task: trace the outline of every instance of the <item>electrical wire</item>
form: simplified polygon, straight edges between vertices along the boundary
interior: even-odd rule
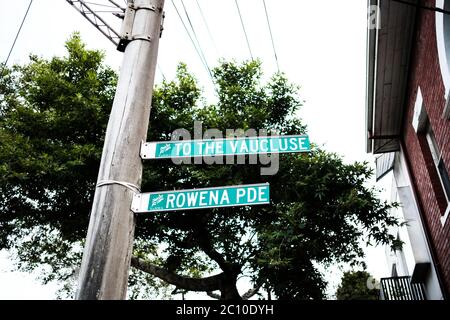
[[[117,3],[113,0],[108,0],[108,1],[118,8],[119,8],[124,11],[125,11],[125,8],[122,7]]]
[[[206,56],[205,56],[196,33],[192,23],[189,15],[186,8],[183,0],[181,0],[181,3],[183,7],[185,14],[187,18],[193,34],[198,46],[200,52],[204,62],[207,68],[210,75],[211,79],[213,79],[212,75],[211,70],[207,62]]]
[[[161,67],[157,62],[157,67],[163,78],[163,81],[167,80],[166,79],[164,72],[163,72]]]
[[[203,21],[204,23],[208,33],[213,45],[216,52],[217,56],[220,56],[215,42],[207,22],[202,10],[199,2],[196,0],[197,5]]]
[[[12,52],[15,46],[17,40],[19,36],[25,21],[27,17],[31,6],[33,2],[33,0],[30,0],[30,2],[27,9],[25,14],[18,31],[16,35],[13,43],[11,47],[7,57],[5,61],[3,66],[2,71],[2,73],[5,66],[6,66],[8,62]]]
[[[196,45],[185,23],[180,14],[178,9],[173,0],[171,0],[172,4],[174,7],[176,11],[178,16],[182,23],[184,28],[190,39],[193,45],[195,50],[200,58],[201,61],[203,65],[207,71],[210,76],[214,86],[214,82],[211,71],[208,66],[203,59],[201,54],[200,54],[199,50]]]
[[[241,23],[246,40],[247,44],[250,54],[251,59],[253,60],[253,56],[250,45],[246,30],[244,24],[240,9],[238,4],[238,0],[235,0],[235,2],[239,15]]]
[[[278,72],[280,72],[279,64],[277,55],[275,47],[274,40],[271,28],[269,17],[267,9],[265,0],[263,0],[263,3],[265,11],[266,18],[270,34],[273,50],[276,62]]]

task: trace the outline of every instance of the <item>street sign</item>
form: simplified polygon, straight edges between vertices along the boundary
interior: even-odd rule
[[[310,144],[309,137],[305,135],[293,135],[291,136],[248,137],[221,139],[189,140],[184,140],[161,142],[150,142],[142,144],[141,153],[142,159],[155,159],[205,157],[210,156],[242,155],[274,153],[291,153],[306,152],[310,151]]]
[[[132,211],[136,213],[170,211],[200,209],[223,207],[242,206],[270,204],[270,187],[267,182],[266,184],[260,184],[233,186],[186,190],[157,192],[150,193],[136,194],[133,199],[132,206]]]

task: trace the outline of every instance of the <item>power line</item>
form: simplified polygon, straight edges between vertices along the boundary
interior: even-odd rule
[[[115,6],[123,10],[124,12],[125,10],[125,8],[123,8],[117,3],[113,0],[107,0]],[[128,3],[126,1],[126,7]]]
[[[235,0],[235,2],[239,15],[241,23],[243,29],[247,44],[250,54],[251,59],[253,60],[253,56],[250,45],[246,30],[244,24],[240,10],[237,0]]]
[[[278,72],[280,71],[278,59],[277,54],[275,49],[274,40],[273,36],[269,19],[269,17],[266,5],[265,0],[263,0],[263,3],[265,11],[266,18],[270,34],[272,45],[276,62]]]
[[[181,21],[185,30],[189,37],[193,45],[195,50],[200,58],[201,61],[203,65],[207,71],[210,76],[213,83],[214,85],[214,83],[211,71],[206,63],[203,59],[201,54],[200,54],[199,50],[196,45],[185,23],[180,14],[178,9],[173,0],[171,0],[172,4],[174,7],[177,13],[177,14]]]
[[[196,0],[197,5],[200,12],[201,16],[206,28],[210,38],[212,42],[216,52],[217,56],[220,56],[215,42],[205,17],[203,13],[203,11],[200,6],[200,3]]]
[[[3,66],[2,71],[3,73],[3,69],[7,64],[8,62],[12,52],[15,46],[17,40],[20,34],[21,30],[28,15],[28,13],[33,2],[33,0],[30,0],[30,2],[27,9],[25,14],[18,31],[16,35],[13,43],[11,47],[5,62],[4,61],[4,66]]]
[[[187,27],[179,12],[179,11],[173,0],[171,0],[171,2],[175,9],[179,18],[182,23],[184,28],[190,39],[201,61],[205,68],[207,68],[199,51]]]
[[[183,0],[181,0],[182,5],[187,18],[192,31],[195,39],[197,43],[199,50],[207,68],[212,80],[213,80],[212,74],[203,51],[196,33],[192,23],[189,15],[186,8]]]
[[[157,66],[157,67],[163,78],[163,80],[167,80],[166,79],[164,72],[163,73],[162,69],[158,63]]]

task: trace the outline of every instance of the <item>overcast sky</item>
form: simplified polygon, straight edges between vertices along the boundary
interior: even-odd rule
[[[300,96],[306,102],[299,115],[308,126],[311,141],[323,145],[327,150],[339,153],[348,162],[368,160],[373,163],[373,156],[365,154],[365,76],[367,9],[367,0],[334,1],[330,0],[315,1],[309,0],[266,0],[276,50],[281,71],[285,72],[289,80],[301,86]],[[65,54],[64,43],[72,32],[79,31],[90,49],[103,49],[106,54],[106,62],[116,70],[120,69],[122,54],[114,49],[113,45],[64,0],[34,0],[22,30],[8,64],[27,62],[30,53],[46,57]],[[219,58],[234,59],[238,61],[249,59],[250,55],[234,0],[198,0],[210,31],[205,26],[196,0],[183,0],[210,68],[216,66]],[[156,82],[161,81],[163,73],[169,79],[173,78],[178,61],[185,62],[203,87],[207,96],[211,96],[211,81],[170,0],[166,0],[164,31],[160,44]],[[267,78],[277,70],[262,0],[238,0],[253,57],[261,59]],[[54,286],[41,286],[33,280],[34,276],[10,272],[11,262],[4,251],[0,256],[0,299],[12,298],[17,299],[54,298]],[[5,61],[30,0],[0,1],[0,61]],[[387,276],[382,248],[368,250],[369,271],[378,277]],[[173,0],[181,15],[186,18],[181,0]],[[113,16],[109,21],[119,31],[121,21]],[[108,0],[94,0],[106,4]],[[122,5],[125,0],[115,0]],[[188,29],[190,23],[185,19]]]

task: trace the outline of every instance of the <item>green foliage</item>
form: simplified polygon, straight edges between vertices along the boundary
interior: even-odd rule
[[[91,200],[96,179],[106,126],[114,95],[117,79],[115,72],[102,64],[104,56],[102,52],[86,50],[78,34],[74,34],[66,43],[68,57],[47,60],[31,55],[29,64],[4,70],[0,82],[0,248],[16,248],[21,269],[28,270],[45,265],[49,268],[43,281],[52,281],[59,272],[59,279],[66,280],[74,271],[81,257],[80,250],[74,255],[70,254],[72,248],[80,245],[86,234]]]
[[[200,277],[218,269],[221,260],[233,266],[233,270],[250,273],[253,283],[269,287],[279,299],[323,299],[326,283],[315,265],[342,262],[364,264],[360,241],[363,236],[368,242],[392,244],[396,240],[386,233],[389,226],[397,225],[398,221],[389,215],[390,206],[378,200],[376,190],[364,186],[372,173],[365,163],[345,164],[339,156],[314,147],[312,153],[280,155],[280,169],[276,176],[260,176],[261,165],[175,165],[170,160],[146,163],[143,175],[142,191],[154,191],[269,182],[271,186],[271,206],[224,208],[137,216],[135,254],[181,275]],[[15,249],[21,265],[28,270],[44,265],[50,266],[52,276],[67,280],[72,275],[80,259],[82,242],[86,235],[89,214],[108,116],[112,103],[117,76],[111,69],[104,66],[102,52],[86,50],[78,35],[73,35],[67,43],[68,57],[47,60],[32,56],[29,64],[5,70],[0,82],[0,248]],[[283,74],[276,74],[265,84],[261,84],[262,68],[258,61],[239,63],[222,61],[214,71],[218,100],[216,104],[205,104],[196,80],[183,64],[179,65],[175,80],[158,85],[154,92],[148,141],[170,140],[173,130],[180,128],[193,132],[194,120],[202,121],[204,129],[273,129],[282,134],[305,134],[306,128],[297,115],[302,102],[297,95],[298,88],[288,82]],[[136,270],[131,277],[131,298],[146,297],[159,293],[167,294],[168,286]],[[164,250],[158,257],[156,249],[163,244]]]
[[[372,283],[371,280],[373,278],[368,272],[364,271],[355,271],[353,272],[345,272],[342,278],[341,283],[338,288],[336,292],[336,298],[339,300],[378,300],[379,294],[379,290],[375,288],[369,289],[368,283]]]
[[[103,139],[109,112],[112,104],[117,78],[113,70],[102,65],[103,56],[102,52],[86,50],[78,35],[74,34],[66,45],[69,55],[64,58],[53,58],[49,62],[36,56],[29,57],[31,61],[28,65],[15,67],[2,76],[0,88],[8,88],[2,92],[0,127],[0,191],[1,195],[0,240],[0,247],[8,247],[12,245],[8,238],[12,235],[25,235],[35,226],[46,225],[59,231],[62,239],[70,242],[82,239],[86,233],[90,202],[100,159]]]

